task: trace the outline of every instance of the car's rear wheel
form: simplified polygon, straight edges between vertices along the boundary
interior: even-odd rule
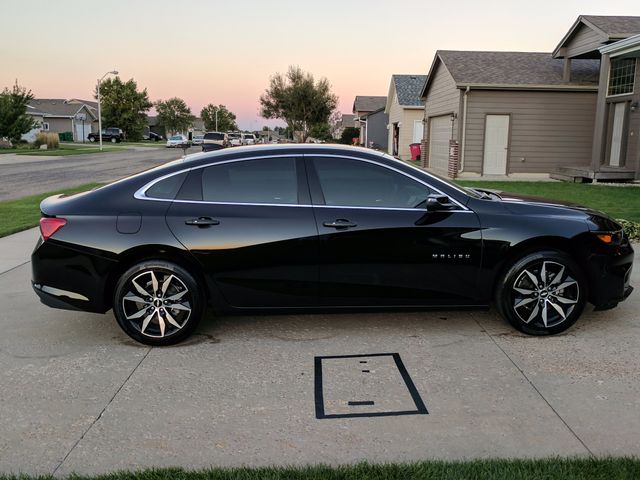
[[[88,137],[89,142],[95,142],[95,137],[91,136]]]
[[[499,311],[514,327],[525,333],[533,335],[549,335],[559,333],[569,328],[577,321],[585,306],[587,295],[587,285],[581,269],[569,255],[558,251],[540,251],[526,255],[513,263],[500,279],[496,291],[496,304]]]
[[[114,137],[112,137],[111,140],[112,143],[117,143],[117,139]]]
[[[171,262],[158,260],[139,263],[128,270],[121,276],[117,283],[114,296],[114,313],[119,325],[131,338],[144,344],[160,346],[176,344],[186,338],[194,331],[204,314],[206,308],[204,296],[193,276],[185,269]]]

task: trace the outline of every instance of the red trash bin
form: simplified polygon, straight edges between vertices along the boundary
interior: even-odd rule
[[[411,144],[410,145],[410,150],[411,160],[415,161],[420,159],[421,153],[421,144],[419,143],[413,143]]]

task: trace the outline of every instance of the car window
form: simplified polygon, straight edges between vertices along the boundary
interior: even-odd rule
[[[220,133],[207,133],[204,135],[204,139],[211,140],[223,140],[224,138],[224,134]]]
[[[362,161],[350,159],[324,157],[313,160],[325,201],[326,205],[342,206],[396,208],[413,208],[422,204],[430,193],[429,188],[422,184],[402,174],[387,168]]]
[[[204,169],[202,176],[203,200],[215,202],[249,203],[288,204],[298,203],[297,177],[294,158],[269,158],[263,159],[240,161],[211,166]]]
[[[163,199],[168,199],[173,200],[180,188],[188,172],[184,172],[169,177],[156,183],[146,190],[145,195],[150,198]]]

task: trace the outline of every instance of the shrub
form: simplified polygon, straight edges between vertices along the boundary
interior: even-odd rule
[[[640,241],[640,223],[627,220],[623,219],[615,219],[623,228],[629,238],[634,241]]]
[[[59,137],[57,133],[49,133],[41,132],[36,135],[36,139],[34,143],[34,148],[40,148],[41,145],[47,145],[47,149],[55,149],[59,148],[59,141],[60,143]]]

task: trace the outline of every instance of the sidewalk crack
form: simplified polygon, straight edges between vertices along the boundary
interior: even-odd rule
[[[64,457],[58,464],[51,474],[55,476],[57,472],[75,449],[95,424],[100,420],[107,409],[129,380],[147,357],[153,348],[149,347],[145,353],[123,382],[97,416],[85,430],[77,441],[73,445]]]
[[[551,410],[585,449],[591,457],[596,456],[586,444],[569,425],[565,420],[546,398],[526,374],[523,370],[514,360],[498,343],[495,339],[484,327],[479,320],[475,319],[476,322],[481,329],[491,340],[495,345],[505,356],[521,374],[531,387],[548,406]]]
[[[10,272],[27,264],[30,263],[30,260],[28,260],[18,265],[12,267],[7,270],[0,272],[0,276]]]

